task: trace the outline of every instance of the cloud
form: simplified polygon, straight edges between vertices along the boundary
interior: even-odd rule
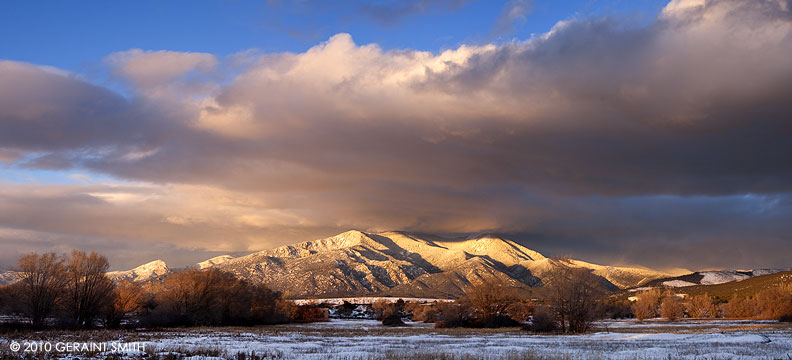
[[[138,48],[126,51],[114,53],[107,57],[106,61],[111,64],[116,75],[131,82],[141,90],[149,90],[164,86],[171,86],[176,79],[183,80],[187,74],[194,75],[213,73],[217,65],[217,60],[213,55],[204,53],[191,53],[168,51],[144,51]]]
[[[436,11],[445,11],[452,10],[462,6],[470,0],[403,0],[399,1],[387,0],[378,2],[363,2],[361,6],[362,12],[381,24],[386,25],[392,25],[401,21],[408,16]]]
[[[338,34],[302,53],[245,54],[243,64],[207,54],[133,50],[108,56],[107,65],[133,89],[127,98],[65,73],[16,62],[0,62],[0,144],[7,167],[72,169],[104,174],[151,186],[145,190],[92,188],[20,188],[5,191],[0,226],[46,233],[114,239],[133,238],[212,251],[240,251],[280,245],[348,229],[442,232],[495,231],[516,234],[541,246],[583,249],[593,257],[606,251],[642,257],[640,249],[657,249],[655,262],[677,258],[679,249],[708,249],[720,240],[719,261],[753,265],[781,262],[777,248],[788,248],[788,229],[780,225],[789,214],[788,197],[792,189],[792,108],[792,62],[792,19],[787,2],[736,0],[700,3],[672,2],[653,23],[637,27],[609,17],[562,21],[540,37],[498,45],[464,46],[437,53],[409,50],[384,50],[375,44],[357,45],[349,34]],[[752,236],[759,245],[751,254],[737,253]],[[698,255],[679,266],[694,266]],[[69,210],[53,212],[56,203]]]
[[[526,15],[530,13],[533,6],[532,1],[528,0],[510,0],[504,4],[500,15],[491,31],[491,35],[507,35],[514,32],[514,28],[518,24],[526,21]]]

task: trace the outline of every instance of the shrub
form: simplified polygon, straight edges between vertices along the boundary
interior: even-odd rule
[[[407,308],[406,306],[407,311],[412,312],[412,321],[422,321],[426,323],[434,323],[437,319],[439,312],[438,308],[438,304],[432,303],[419,303],[408,303]]]
[[[623,300],[619,301],[610,301],[601,303],[598,310],[600,318],[617,319],[621,319],[634,317],[633,311],[631,305],[633,304],[628,300]]]
[[[295,305],[292,301],[284,300],[278,301],[278,307],[285,315],[289,322],[293,322],[302,323],[307,322],[328,321],[328,315],[325,310],[313,304],[305,305]]]
[[[382,324],[386,326],[393,326],[404,325],[404,323],[400,314],[398,313],[392,313],[392,314],[382,320]]]
[[[458,301],[453,303],[442,303],[437,305],[438,311],[437,320],[434,326],[436,328],[448,328],[469,326],[472,318],[472,309],[468,303]]]
[[[373,303],[372,303],[371,307],[373,314],[374,319],[378,320],[382,320],[391,316],[398,311],[397,310],[396,305],[384,299],[380,299]]]
[[[506,312],[510,318],[519,323],[524,323],[529,321],[535,310],[535,306],[529,302],[515,302],[506,307]]]
[[[553,313],[552,310],[547,307],[543,306],[538,306],[535,310],[532,316],[529,324],[523,327],[524,331],[525,330],[536,332],[552,332],[557,330],[558,326],[556,319],[556,314]]]

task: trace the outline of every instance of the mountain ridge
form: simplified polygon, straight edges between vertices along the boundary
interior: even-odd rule
[[[638,268],[605,266],[574,260],[567,263],[547,257],[514,241],[491,234],[484,234],[462,238],[445,238],[434,235],[418,234],[396,231],[373,233],[351,230],[331,237],[278,247],[231,259],[215,266],[252,281],[262,283],[295,297],[318,296],[361,296],[372,295],[457,297],[463,295],[465,287],[473,283],[494,282],[526,290],[543,285],[547,276],[560,266],[589,268],[604,279],[610,289],[625,288],[670,275],[660,271]]]
[[[230,272],[251,282],[264,284],[293,298],[367,296],[445,297],[450,298],[462,296],[469,285],[483,282],[503,284],[530,293],[534,288],[543,286],[548,278],[561,267],[584,268],[601,277],[603,288],[610,290],[634,288],[641,286],[680,286],[740,280],[751,276],[775,272],[771,269],[695,272],[680,276],[644,267],[600,265],[570,258],[557,259],[548,257],[515,241],[489,233],[450,238],[429,234],[418,234],[401,231],[373,232],[351,230],[331,237],[286,245],[241,256],[221,255],[194,264],[191,268],[206,269],[214,268]],[[124,280],[138,282],[160,280],[174,271],[163,260],[155,260],[129,270],[108,272],[108,276],[115,281]],[[11,271],[0,274],[0,284],[13,282],[18,276]]]

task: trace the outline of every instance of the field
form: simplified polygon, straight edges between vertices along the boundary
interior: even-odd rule
[[[47,332],[6,334],[0,337],[0,358],[137,359],[259,359],[263,358],[286,359],[584,359],[728,359],[736,358],[755,359],[792,359],[792,325],[761,321],[713,320],[689,320],[672,323],[661,321],[636,322],[631,320],[598,322],[594,332],[583,335],[532,335],[517,329],[432,329],[431,324],[411,323],[407,326],[391,328],[370,320],[335,320],[331,322],[248,328],[210,328],[124,331]],[[80,344],[105,344],[106,350],[79,350]],[[63,350],[65,344],[75,344],[78,350],[56,351],[56,346]],[[15,341],[23,347],[18,353],[8,350]],[[39,352],[23,351],[36,342]],[[122,351],[110,351],[119,345],[130,346]],[[50,346],[50,352],[43,351],[44,346]]]

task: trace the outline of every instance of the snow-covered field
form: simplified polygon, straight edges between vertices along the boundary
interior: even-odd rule
[[[114,332],[110,335],[93,332],[78,335],[58,333],[33,335],[41,338],[26,340],[57,341],[100,341],[138,342],[145,345],[145,351],[129,351],[113,354],[108,352],[76,353],[82,358],[144,358],[234,359],[269,358],[298,359],[432,359],[436,358],[453,359],[667,359],[787,359],[792,358],[792,326],[770,322],[744,321],[689,321],[673,323],[658,321],[639,323],[632,321],[610,321],[598,323],[594,333],[573,336],[551,335],[533,335],[514,329],[473,330],[469,329],[432,329],[431,324],[411,323],[404,327],[387,328],[372,320],[334,320],[322,323],[246,328],[194,329],[163,331]],[[0,338],[0,359],[15,355],[8,350],[11,343],[25,341],[24,334]],[[51,354],[53,358],[63,358],[63,354]]]

